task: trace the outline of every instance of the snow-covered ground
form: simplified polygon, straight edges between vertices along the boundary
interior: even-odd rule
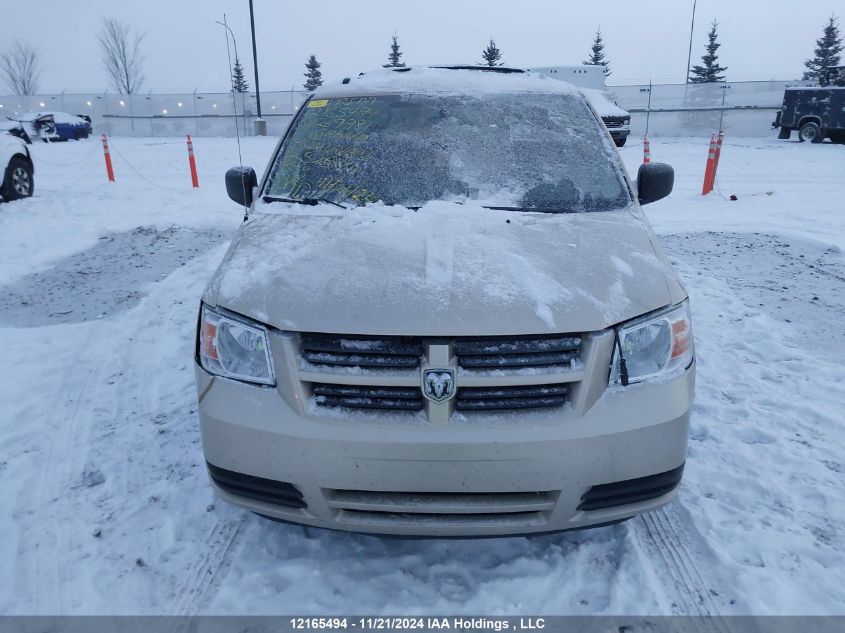
[[[727,139],[720,168],[720,194],[699,197],[707,139],[653,139],[652,157],[676,166],[676,190],[671,197],[646,209],[692,297],[698,357],[698,385],[686,474],[679,499],[666,509],[613,527],[557,535],[485,540],[401,540],[330,532],[271,523],[214,500],[206,480],[196,420],[192,367],[193,332],[199,295],[242,216],[225,195],[222,174],[238,157],[233,139],[195,139],[201,189],[191,190],[184,139],[115,139],[111,142],[118,182],[107,184],[99,141],[32,146],[37,166],[35,199],[0,205],[0,347],[5,368],[0,388],[0,613],[174,613],[387,612],[638,614],[845,614],[845,327],[845,147],[760,139]],[[244,162],[262,170],[276,141],[249,137],[243,141]],[[642,152],[633,139],[622,155],[634,171]]]

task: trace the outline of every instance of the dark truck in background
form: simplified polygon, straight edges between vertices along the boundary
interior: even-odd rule
[[[782,108],[776,115],[772,128],[780,128],[778,139],[789,139],[793,130],[798,130],[799,141],[809,141],[817,144],[828,138],[835,143],[845,143],[845,67],[834,67],[827,69],[818,87],[798,87],[785,89]]]

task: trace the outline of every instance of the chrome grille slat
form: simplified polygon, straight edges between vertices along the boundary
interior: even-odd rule
[[[301,352],[303,360],[314,365],[341,367],[360,367],[370,369],[413,369],[419,366],[423,348],[421,340],[414,337],[387,337],[349,336],[309,333],[300,335]]]
[[[462,387],[459,391],[459,396],[475,399],[529,397],[556,396],[561,396],[566,395],[568,391],[568,386],[556,384],[554,385],[540,385],[496,387]]]
[[[524,354],[498,354],[476,355],[465,355],[457,357],[459,366],[469,369],[476,368],[512,368],[535,367],[555,365],[560,365],[570,362],[577,357],[577,352],[550,352],[546,353]]]
[[[335,354],[324,352],[303,351],[303,358],[311,364],[337,366],[393,369],[414,368],[419,366],[420,361],[419,357],[410,356],[367,354]]]
[[[360,409],[392,410],[399,411],[419,411],[424,407],[420,390],[406,387],[358,386],[315,383],[312,388],[316,403],[321,406]]]
[[[568,384],[547,384],[540,385],[493,386],[489,387],[461,387],[457,390],[455,402],[456,410],[462,412],[507,411],[514,411],[531,409],[560,407],[566,404],[570,388]]]
[[[454,340],[453,348],[459,367],[466,369],[514,369],[568,364],[578,357],[581,341],[580,336],[564,335],[547,336],[463,338]]]
[[[317,384],[312,387],[313,393],[319,395],[350,397],[382,397],[404,399],[420,399],[420,390],[408,387],[374,387],[345,385],[325,384]]]
[[[562,337],[560,338],[547,338],[491,340],[456,340],[454,344],[454,352],[459,355],[472,355],[549,352],[564,351],[576,351],[580,344],[580,337]]]
[[[421,400],[417,401],[402,399],[370,398],[359,398],[319,396],[316,401],[321,406],[379,410],[414,411],[418,411],[422,409],[423,405]]]

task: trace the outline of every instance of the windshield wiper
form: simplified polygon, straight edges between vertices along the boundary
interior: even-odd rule
[[[263,199],[264,203],[279,202],[294,203],[303,204],[311,206],[315,206],[322,202],[330,204],[344,209],[348,208],[344,205],[324,197],[307,197],[299,199],[289,198],[284,197],[264,196]]]
[[[484,208],[494,210],[500,210],[522,212],[558,213],[579,213],[576,210],[556,207],[526,207],[504,206],[486,206],[485,204]]]

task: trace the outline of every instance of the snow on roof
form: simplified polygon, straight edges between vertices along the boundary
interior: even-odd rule
[[[87,122],[79,116],[62,112],[52,111],[40,111],[38,112],[31,112],[25,113],[18,119],[22,121],[32,121],[41,117],[48,116],[52,116],[55,123],[81,124]]]
[[[498,68],[494,70],[487,70],[482,67],[438,67],[410,66],[400,69],[380,69],[351,78],[347,84],[335,83],[322,87],[315,92],[315,98],[406,93],[474,94],[511,92],[545,94],[559,93],[564,94],[577,94],[578,89],[568,83],[523,70]]]
[[[629,116],[629,113],[615,104],[606,92],[597,89],[581,88],[580,90],[587,98],[593,107],[600,116]]]

